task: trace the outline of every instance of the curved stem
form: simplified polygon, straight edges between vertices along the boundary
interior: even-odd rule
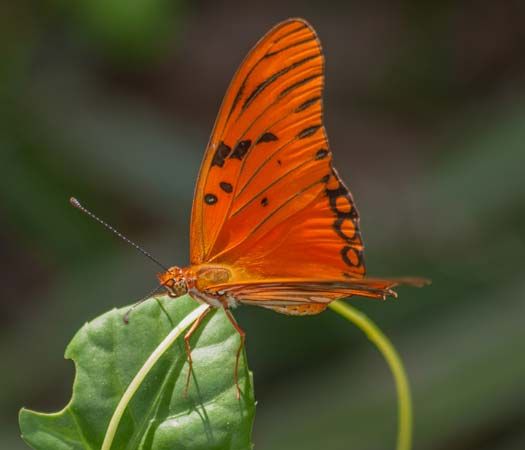
[[[120,401],[117,406],[109,423],[104,439],[101,450],[110,450],[122,416],[133,396],[140,386],[147,375],[158,360],[169,348],[185,329],[189,327],[210,305],[203,304],[189,313],[166,337],[151,354],[126,389]]]
[[[399,355],[390,341],[372,321],[365,315],[356,309],[341,301],[335,301],[330,304],[330,308],[354,324],[366,334],[369,340],[373,342],[386,360],[394,377],[398,399],[398,427],[397,450],[410,450],[412,441],[412,407],[410,389],[406,373]]]

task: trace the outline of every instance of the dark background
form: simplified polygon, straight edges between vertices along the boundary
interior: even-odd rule
[[[67,204],[72,194],[133,239],[141,243],[166,264],[186,264],[188,255],[188,227],[194,181],[220,101],[235,69],[251,46],[276,22],[292,16],[303,16],[317,28],[326,53],[326,125],[339,171],[352,189],[361,213],[369,273],[378,276],[420,275],[433,279],[431,288],[401,289],[399,301],[351,300],[381,326],[403,355],[413,388],[415,415],[415,450],[525,449],[525,283],[524,274],[525,234],[525,4],[520,1],[445,2],[441,1],[304,2],[283,0],[208,2],[162,0],[80,0],[0,3],[0,307],[0,440],[4,449],[26,448],[18,437],[17,410],[22,406],[49,411],[61,408],[70,396],[74,365],[62,358],[65,347],[81,324],[114,307],[131,303],[155,286],[156,267]],[[235,313],[248,334],[247,347],[259,403],[253,438],[258,450],[393,449],[396,431],[396,398],[392,378],[383,360],[362,334],[330,311],[312,318],[292,318],[247,306]]]

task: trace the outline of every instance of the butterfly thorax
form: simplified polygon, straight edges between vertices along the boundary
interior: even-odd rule
[[[223,266],[207,265],[201,265],[182,268],[175,266],[169,268],[167,272],[162,273],[158,275],[161,285],[165,287],[170,297],[178,297],[185,294],[188,294],[198,301],[203,302],[215,307],[234,307],[237,303],[235,299],[221,292],[214,291],[213,286],[225,283],[233,278],[230,270]]]

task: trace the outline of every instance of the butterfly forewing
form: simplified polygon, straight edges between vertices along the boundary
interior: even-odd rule
[[[232,203],[234,190],[238,191],[239,177],[246,154],[258,144],[271,141],[274,137],[263,129],[270,124],[273,116],[278,117],[279,102],[275,102],[269,96],[281,82],[279,74],[291,65],[283,65],[282,56],[295,58],[291,64],[297,64],[297,56],[302,50],[300,42],[304,40],[305,35],[309,38],[315,37],[304,22],[292,20],[278,25],[259,41],[242,63],[232,81],[223,101],[202,165],[196,188],[196,192],[192,215],[191,238],[192,245],[191,254],[192,263],[199,263],[207,260]],[[288,69],[287,74],[294,76],[299,66]],[[300,52],[289,51],[296,46]],[[205,208],[211,204],[216,206],[213,208]]]
[[[319,41],[313,29],[303,20],[291,19],[275,27],[253,48],[237,72],[223,101],[199,175],[192,214],[191,235],[191,263],[198,264],[211,262],[225,264],[242,269],[245,278],[288,276],[297,278],[314,276],[319,279],[359,278],[364,276],[363,246],[359,230],[359,219],[352,197],[332,167],[332,158],[322,120],[322,92],[324,80],[324,59]]]

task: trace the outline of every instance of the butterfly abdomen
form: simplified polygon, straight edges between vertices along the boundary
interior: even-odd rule
[[[271,309],[276,312],[287,315],[297,316],[314,315],[318,314],[324,311],[328,306],[328,304],[299,304],[301,305],[281,306],[266,306],[267,309]],[[258,305],[264,307],[264,305]]]

